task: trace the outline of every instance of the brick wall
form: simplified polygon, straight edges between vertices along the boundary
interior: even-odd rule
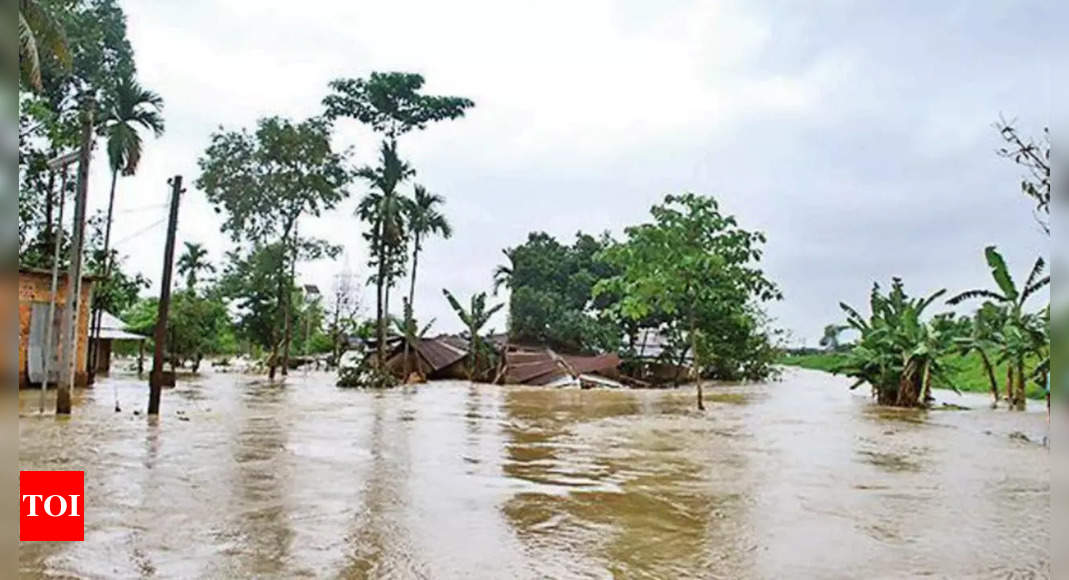
[[[28,387],[27,372],[27,346],[29,335],[32,306],[34,302],[48,303],[50,294],[51,282],[50,273],[20,271],[18,280],[19,304],[19,339],[18,358],[19,382],[20,388]],[[79,303],[79,312],[76,343],[75,382],[77,386],[85,386],[87,377],[88,336],[92,282],[83,278]],[[61,273],[57,287],[56,304],[57,308],[65,308],[68,290],[67,277]]]

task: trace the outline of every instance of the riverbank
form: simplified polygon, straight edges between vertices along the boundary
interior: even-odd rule
[[[990,384],[980,357],[973,352],[967,356],[953,355],[947,358],[950,380],[962,392],[990,393]],[[843,353],[816,353],[804,355],[786,355],[777,362],[784,365],[831,372],[842,359]],[[995,376],[999,384],[1000,397],[1005,397],[1006,365],[996,365]],[[1027,398],[1042,399],[1046,396],[1042,388],[1029,381],[1026,391]]]

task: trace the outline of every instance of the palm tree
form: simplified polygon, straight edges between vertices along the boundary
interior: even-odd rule
[[[200,243],[185,242],[185,250],[177,262],[177,268],[179,275],[185,277],[187,289],[192,292],[194,290],[201,272],[209,272],[213,273],[216,271],[214,266],[205,260],[207,252]]]
[[[396,141],[383,141],[380,151],[380,165],[376,167],[364,167],[357,172],[358,176],[368,180],[374,188],[361,200],[356,213],[361,219],[371,224],[371,231],[365,236],[370,243],[372,256],[378,270],[374,277],[377,292],[376,331],[377,344],[376,361],[380,369],[385,361],[385,351],[386,319],[388,315],[388,291],[396,274],[395,265],[403,259],[405,245],[404,200],[395,194],[397,186],[414,174],[414,170],[397,156]]]
[[[1025,410],[1026,359],[1033,355],[1042,356],[1049,346],[1048,324],[1042,313],[1025,313],[1024,308],[1027,300],[1038,291],[1050,284],[1050,275],[1045,275],[1046,263],[1042,257],[1037,259],[1024,285],[1020,288],[1014,283],[1004,259],[994,246],[988,246],[985,250],[985,257],[998,290],[976,289],[963,292],[948,300],[949,304],[956,305],[966,300],[982,297],[1004,309],[1006,314],[1003,323],[994,336],[999,349],[999,362],[1007,362],[1007,381],[1011,407],[1020,410]]]
[[[494,285],[493,294],[497,296],[499,289],[503,286],[511,289],[511,284],[514,266],[514,259],[515,249],[511,248],[501,250],[509,261],[509,265],[499,265],[495,267],[493,275]]]
[[[43,90],[41,75],[42,47],[58,60],[63,70],[71,68],[71,57],[65,34],[61,24],[57,20],[38,0],[19,0],[18,11],[18,52],[20,75],[32,88],[38,91]]]
[[[130,73],[119,80],[105,100],[102,130],[106,137],[109,162],[112,175],[105,229],[103,252],[103,276],[106,280],[110,275],[112,261],[109,251],[117,177],[120,171],[125,176],[133,175],[138,168],[142,153],[142,141],[138,131],[138,127],[150,130],[158,137],[164,132],[164,122],[160,113],[164,102],[159,95],[140,86]],[[93,337],[99,336],[100,314],[99,307],[93,315]]]
[[[471,359],[468,366],[468,378],[470,382],[477,373],[480,351],[488,348],[480,334],[483,328],[494,314],[502,308],[505,304],[498,304],[486,309],[486,302],[487,294],[484,292],[471,296],[470,307],[466,310],[447,289],[443,289],[443,293],[458,316],[467,328],[469,336],[469,351]]]
[[[405,307],[406,325],[410,324],[414,308],[414,294],[418,264],[418,255],[421,250],[424,237],[433,234],[437,234],[447,239],[452,236],[452,229],[447,219],[438,209],[446,201],[442,196],[428,192],[423,186],[417,184],[414,188],[414,197],[406,207],[406,211],[408,218],[408,231],[412,238],[413,245],[409,295]],[[408,360],[409,346],[407,340],[404,349],[406,365]],[[406,374],[412,371],[406,368]]]

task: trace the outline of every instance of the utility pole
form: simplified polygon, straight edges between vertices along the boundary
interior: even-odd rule
[[[147,413],[151,415],[159,415],[159,410],[163,377],[164,357],[172,280],[172,272],[179,203],[181,194],[185,191],[182,188],[182,175],[177,175],[169,181],[172,188],[172,193],[161,283],[161,291],[158,307],[158,313],[156,326],[154,330],[154,354],[153,365],[150,377],[150,393]]]
[[[53,368],[52,359],[55,353],[53,347],[55,340],[54,332],[55,318],[55,306],[58,288],[58,276],[60,252],[63,239],[63,222],[67,184],[68,166],[78,161],[80,157],[80,151],[73,151],[49,161],[49,167],[51,171],[61,170],[61,183],[57,226],[53,230],[51,237],[53,254],[52,259],[50,295],[49,294],[48,320],[45,332],[44,359],[43,363],[44,377],[41,386],[39,406],[40,413],[44,413],[47,389]],[[60,380],[57,376],[57,385]]]
[[[83,114],[75,200],[75,207],[69,265],[67,275],[67,305],[66,320],[69,324],[64,330],[63,365],[67,372],[67,377],[60,376],[57,386],[57,395],[56,410],[57,415],[69,415],[71,411],[71,393],[75,380],[77,361],[78,330],[81,288],[82,252],[84,237],[87,192],[95,100],[91,94],[85,98]]]

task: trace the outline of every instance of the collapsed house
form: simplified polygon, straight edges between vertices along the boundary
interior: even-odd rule
[[[561,355],[546,347],[509,344],[506,335],[494,335],[483,339],[496,354],[496,367],[486,370],[485,380],[498,384],[547,386],[554,387],[575,386],[588,387],[620,387],[619,358],[615,353],[592,356]],[[467,379],[471,363],[470,344],[467,338],[455,335],[442,335],[432,338],[418,339],[406,350],[403,340],[389,341],[385,366],[390,373],[403,380],[415,372],[423,380]]]
[[[616,354],[607,354],[592,356],[561,355],[546,347],[507,345],[501,358],[503,364],[499,371],[500,382],[504,384],[522,384],[557,387],[577,385],[586,388],[599,386],[606,387],[621,387],[619,371],[620,359]]]

